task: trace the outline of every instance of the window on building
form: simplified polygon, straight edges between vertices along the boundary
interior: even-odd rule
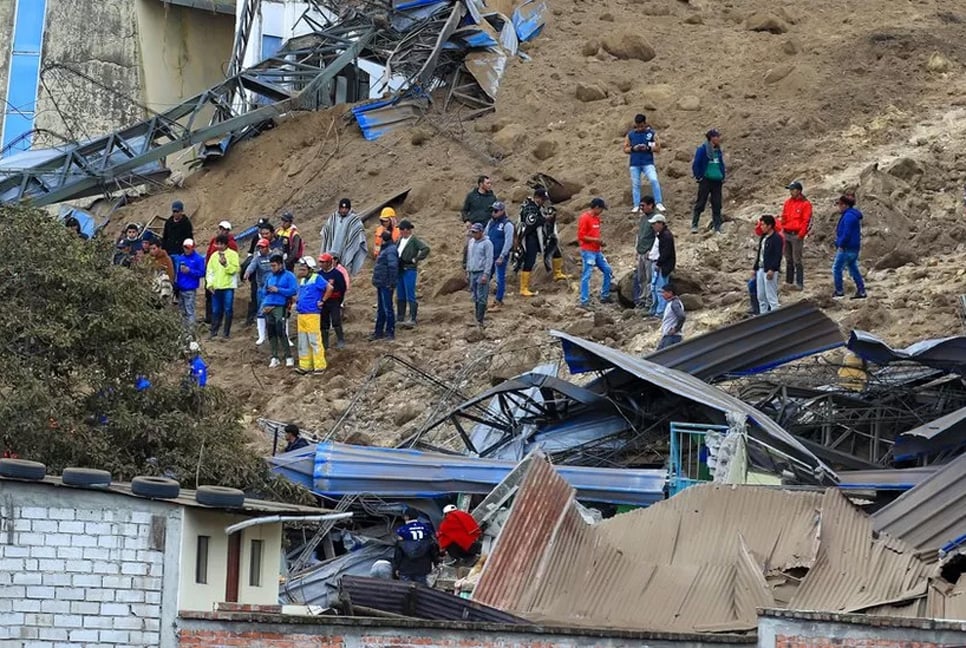
[[[208,568],[209,536],[199,535],[197,540],[196,563],[196,569],[195,582],[201,584],[207,584]]]
[[[261,581],[262,557],[263,545],[263,541],[259,539],[254,539],[251,541],[250,562],[250,567],[249,572],[250,576],[249,585],[252,587],[261,587]]]

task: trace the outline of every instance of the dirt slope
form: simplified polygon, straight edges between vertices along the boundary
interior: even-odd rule
[[[292,419],[316,430],[330,427],[380,355],[392,351],[446,380],[473,356],[489,350],[522,348],[545,341],[547,328],[562,328],[637,352],[654,347],[657,326],[615,306],[588,315],[574,309],[576,282],[552,284],[540,269],[534,275],[540,296],[527,302],[512,294],[481,341],[467,342],[471,309],[467,293],[437,294],[446,280],[458,275],[463,230],[455,213],[479,172],[494,176],[496,194],[517,204],[526,195],[525,180],[538,170],[581,187],[572,200],[561,205],[563,242],[573,244],[575,217],[593,195],[605,196],[611,206],[604,229],[608,256],[619,278],[632,268],[637,218],[629,213],[630,192],[621,140],[635,112],[646,112],[666,146],[657,159],[671,227],[677,238],[680,273],[698,285],[687,332],[690,336],[744,316],[744,284],[754,256],[753,222],[759,214],[780,211],[786,182],[800,178],[816,208],[814,235],[806,245],[806,293],[783,294],[783,301],[815,297],[842,326],[868,328],[897,344],[960,332],[957,295],[966,292],[966,231],[961,200],[966,158],[959,145],[966,132],[966,84],[961,63],[966,55],[966,13],[950,13],[948,3],[937,1],[848,0],[782,4],[753,0],[726,2],[552,0],[550,21],[540,38],[524,47],[530,61],[514,60],[506,72],[495,114],[464,123],[457,114],[435,115],[419,127],[367,143],[343,117],[347,107],[289,117],[274,130],[236,147],[224,161],[188,179],[181,189],[139,200],[119,220],[163,215],[175,195],[187,202],[200,240],[226,217],[241,227],[291,208],[313,254],[317,252],[320,225],[342,195],[364,207],[405,186],[413,189],[401,212],[434,250],[420,272],[421,325],[386,346],[369,344],[374,299],[367,267],[354,284],[347,325],[350,349],[332,353],[326,378],[301,378],[281,370],[268,370],[266,352],[253,347],[254,332],[237,325],[233,341],[206,345],[214,380],[236,393],[248,416]],[[831,233],[836,217],[830,200],[845,187],[857,187],[866,236],[861,264],[868,277],[870,299],[863,303],[830,300]],[[725,199],[727,224],[721,236],[688,233],[694,187],[689,168],[692,152],[710,126],[722,129],[729,170]],[[373,441],[391,442],[402,424],[421,422],[423,391],[406,392],[406,381],[394,374],[366,404],[368,424],[354,419]],[[641,34],[655,51],[652,60],[618,59],[608,51],[648,58],[648,46],[633,42]],[[578,273],[575,247],[568,246],[568,271]],[[480,375],[463,387],[470,393],[488,378]],[[410,415],[397,416],[401,405],[420,404]]]

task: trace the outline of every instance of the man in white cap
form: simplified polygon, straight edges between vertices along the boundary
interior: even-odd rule
[[[193,332],[196,321],[195,308],[197,291],[206,271],[205,259],[195,250],[195,241],[189,238],[183,241],[183,254],[174,255],[173,263],[175,278],[175,285],[179,308],[186,329],[189,333]]]
[[[437,532],[437,539],[440,551],[448,553],[452,559],[473,563],[480,554],[481,546],[479,539],[482,532],[474,517],[470,514],[459,509],[454,505],[450,504],[443,507],[443,516]]]
[[[484,321],[487,305],[490,274],[494,265],[494,254],[492,242],[483,235],[484,229],[483,225],[479,223],[473,223],[470,227],[470,236],[465,257],[465,266],[466,276],[475,306],[475,317],[477,324],[482,329],[485,325]]]
[[[652,308],[650,314],[657,317],[661,317],[667,304],[664,295],[663,288],[668,283],[676,265],[676,254],[674,238],[667,225],[666,217],[662,214],[655,214],[648,220],[655,232],[655,237],[651,252],[647,255],[653,264],[652,281],[652,293],[654,297]]]

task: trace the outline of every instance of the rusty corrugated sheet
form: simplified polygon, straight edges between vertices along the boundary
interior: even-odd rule
[[[487,562],[473,596],[474,600],[508,611],[518,610],[527,584],[536,574],[541,564],[541,558],[548,548],[552,546],[558,524],[566,513],[573,508],[574,492],[567,482],[558,476],[550,464],[544,461],[533,461],[514,500],[512,514],[500,534],[496,547]]]

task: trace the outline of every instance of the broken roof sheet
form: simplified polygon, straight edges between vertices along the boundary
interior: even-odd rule
[[[573,504],[572,491],[543,462],[535,462],[525,477],[474,594],[475,599],[535,621],[673,632],[713,632],[754,629],[757,608],[793,603],[824,611],[855,611],[872,609],[889,615],[892,603],[925,602],[930,570],[907,545],[893,539],[876,539],[869,519],[833,488],[822,492],[801,492],[750,486],[699,485],[654,506],[618,516],[592,526],[582,520]]]
[[[530,0],[517,7],[513,12],[512,19],[518,38],[520,42],[525,42],[534,38],[540,34],[544,25],[548,11],[548,5],[546,0]]]
[[[903,349],[893,349],[881,339],[865,331],[853,330],[847,343],[847,347],[861,358],[876,364],[886,364],[903,361],[911,361],[934,368],[953,371],[963,370],[966,366],[966,336],[954,336],[920,341]]]
[[[936,472],[941,466],[932,465],[928,466],[900,469],[881,469],[838,471],[840,481],[838,487],[843,490],[903,491],[911,489]]]
[[[842,346],[844,339],[838,325],[813,304],[807,301],[802,301],[757,317],[750,318],[706,333],[646,356],[648,361],[689,373],[705,381],[710,381],[724,376],[760,373],[795,360]]]
[[[966,454],[963,454],[871,516],[875,530],[901,540],[913,546],[931,560],[938,560],[940,550],[949,551],[961,544],[966,536]]]
[[[455,492],[485,494],[506,477],[516,464],[512,462],[424,452],[410,449],[358,446],[328,442],[268,458],[273,471],[322,495],[333,497],[362,493],[390,497],[434,497]],[[643,506],[663,499],[667,472],[663,470],[602,468],[570,466],[556,466],[562,478],[577,489],[579,498],[594,501]]]
[[[893,453],[897,460],[911,459],[923,455],[931,454],[944,450],[958,449],[966,443],[966,406],[903,433],[896,439]]]
[[[437,589],[420,586],[414,583],[349,575],[340,580],[340,593],[351,606],[363,606],[395,614],[425,619],[508,624],[524,624],[528,621],[503,611]]]
[[[811,478],[819,482],[830,482],[836,479],[835,472],[820,460],[797,439],[763,413],[744,402],[717,388],[712,386],[689,374],[654,363],[593,342],[558,331],[549,332],[561,340],[565,359],[571,372],[575,374],[598,370],[618,369],[634,376],[643,381],[724,413],[739,412],[750,420],[749,431],[754,437],[807,467]]]

